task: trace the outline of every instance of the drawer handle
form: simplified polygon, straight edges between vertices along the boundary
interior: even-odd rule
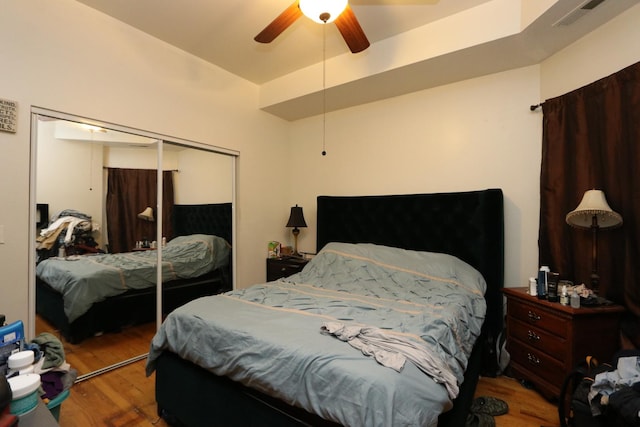
[[[528,332],[528,339],[531,341],[536,341],[536,342],[540,340],[540,336],[538,335],[534,332],[530,330]]]
[[[531,363],[533,365],[538,366],[540,363],[541,362],[539,358],[538,358],[534,355],[530,353],[528,353],[527,356],[529,363]]]
[[[537,314],[531,311],[528,311],[528,317],[530,321],[535,322],[541,319],[541,317]]]

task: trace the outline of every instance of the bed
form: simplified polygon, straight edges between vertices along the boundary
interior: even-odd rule
[[[36,266],[36,312],[62,334],[67,341],[76,344],[89,337],[103,333],[120,331],[124,327],[154,321],[156,317],[156,287],[155,283],[156,253],[150,250],[116,254],[99,254],[72,256],[65,259],[54,257],[43,260]],[[177,307],[193,299],[230,290],[232,286],[230,252],[232,212],[230,203],[193,205],[174,205],[172,215],[174,238],[170,239],[163,251],[163,314],[168,313]]]
[[[480,191],[408,195],[343,197],[319,196],[317,202],[317,254],[300,273],[281,280],[192,301],[170,314],[152,341],[147,367],[148,376],[155,372],[158,412],[171,424],[192,426],[205,425],[464,425],[479,374],[492,375],[492,344],[502,328],[503,242],[503,196],[499,188]],[[436,295],[421,293],[427,289],[437,289]],[[439,314],[434,318],[425,316],[424,311]]]

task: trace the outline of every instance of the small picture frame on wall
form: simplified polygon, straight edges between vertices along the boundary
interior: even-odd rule
[[[36,228],[39,229],[43,228],[47,226],[49,221],[49,208],[48,204],[37,204],[36,209]]]

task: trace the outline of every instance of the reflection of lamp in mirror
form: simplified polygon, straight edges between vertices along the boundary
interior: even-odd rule
[[[621,225],[623,221],[621,215],[611,209],[607,202],[603,190],[587,190],[577,208],[566,215],[566,222],[573,227],[592,230],[592,263],[591,284],[590,288],[596,293],[598,292],[599,280],[599,276],[597,272],[597,235],[600,228],[606,229],[616,227]]]
[[[297,239],[300,232],[299,227],[307,227],[303,214],[303,209],[297,205],[291,208],[290,216],[288,221],[286,227],[293,227],[292,232],[294,236],[294,251],[292,255],[296,257],[301,257],[297,250]]]
[[[152,222],[154,221],[153,208],[147,206],[144,210],[137,215],[139,219],[140,219]]]

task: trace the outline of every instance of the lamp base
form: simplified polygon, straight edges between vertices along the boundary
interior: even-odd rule
[[[300,258],[302,257],[300,253],[297,250],[297,241],[300,230],[296,227],[294,227],[292,231],[292,233],[294,236],[294,249],[292,254],[290,255],[293,257]]]
[[[589,287],[594,294],[598,295],[599,291],[599,276],[597,273],[593,272],[590,277],[590,287]]]

